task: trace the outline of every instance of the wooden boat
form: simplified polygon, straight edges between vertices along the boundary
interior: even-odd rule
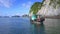
[[[32,15],[30,19],[31,22],[34,23],[39,24],[43,24],[43,20],[44,22],[45,20],[44,16],[40,15]]]

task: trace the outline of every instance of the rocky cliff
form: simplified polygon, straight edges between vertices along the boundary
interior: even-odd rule
[[[39,14],[47,16],[53,16],[60,15],[60,0],[45,0],[43,3],[43,4],[40,10],[38,10],[37,14]]]

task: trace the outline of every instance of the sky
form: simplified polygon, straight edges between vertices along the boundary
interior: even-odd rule
[[[28,14],[31,6],[34,4],[32,3],[38,2],[42,2],[42,0],[0,0],[0,16],[9,16],[18,15],[22,16],[20,15]]]

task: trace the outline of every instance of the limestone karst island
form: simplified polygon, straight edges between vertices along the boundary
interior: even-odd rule
[[[44,15],[45,17],[50,18],[60,18],[60,0],[44,0],[41,2],[36,2],[32,5],[30,9],[29,16],[33,15],[34,14]]]

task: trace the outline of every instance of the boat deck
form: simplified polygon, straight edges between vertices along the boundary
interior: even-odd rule
[[[34,21],[34,22],[31,23],[35,24],[41,24],[41,22],[39,22]]]

